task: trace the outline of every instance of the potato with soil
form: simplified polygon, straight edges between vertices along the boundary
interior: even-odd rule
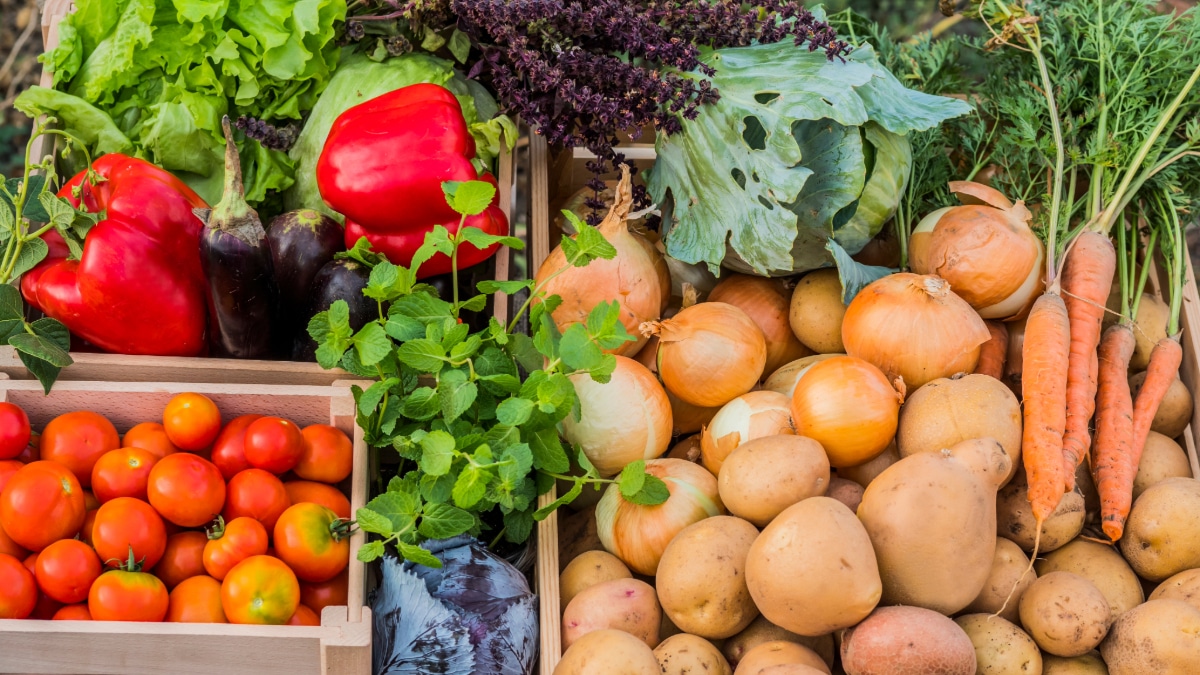
[[[1082,655],[1094,649],[1105,637],[1112,619],[1111,611],[1107,599],[1093,583],[1077,575],[1068,572],[1056,571],[1040,576],[1022,596],[1019,605],[1021,624],[1042,650],[1058,656],[1070,657]]]
[[[1000,490],[997,496],[997,534],[1016,542],[1027,554],[1033,550],[1037,533],[1036,522],[1031,511],[1025,474],[1021,472],[1007,485]],[[1043,524],[1038,553],[1048,553],[1064,545],[1075,538],[1082,531],[1086,516],[1084,497],[1078,492],[1071,492],[1063,495],[1058,507]]]
[[[702,520],[682,530],[668,545],[659,564],[655,583],[661,608],[683,632],[710,639],[721,639],[736,635],[760,614],[746,585],[746,559],[751,546],[759,534],[757,529],[745,520],[730,516],[717,516]]]
[[[766,642],[779,641],[788,641],[807,647],[820,655],[827,665],[832,667],[837,649],[832,634],[811,637],[798,635],[775,625],[761,615],[739,634],[724,641],[721,651],[732,667],[736,667],[745,654],[755,647]]]
[[[764,527],[786,508],[806,498],[825,494],[830,487],[830,468],[828,459],[822,446],[813,439],[792,435],[775,435],[749,441],[738,447],[724,462],[718,476],[718,489],[721,500],[730,512],[760,527]]]
[[[1149,600],[1166,599],[1174,599],[1183,600],[1200,611],[1200,568],[1183,571],[1162,582],[1149,596]]]
[[[1041,653],[1035,641],[1019,627],[1008,620],[988,614],[977,613],[957,617],[955,621],[966,633],[974,646],[976,657],[976,675],[1041,675],[1043,666]]]
[[[1037,560],[1034,565],[1038,575],[1043,576],[1052,572],[1068,572],[1089,580],[1107,599],[1112,617],[1116,617],[1142,603],[1145,599],[1141,581],[1115,548],[1111,546],[1079,538]]]
[[[1038,578],[1034,572],[1028,570],[1029,560],[1023,551],[1012,541],[997,536],[992,567],[981,593],[964,610],[965,612],[995,614],[1015,624],[1019,621],[1018,605],[1021,595]]]
[[[861,504],[864,493],[864,488],[857,483],[853,481],[836,476],[832,476],[830,480],[829,487],[826,496],[836,499],[844,504],[853,511],[856,511]]]
[[[1200,668],[1200,611],[1182,600],[1170,599],[1154,599],[1127,612],[1115,621],[1108,637],[1100,647],[1101,654],[1111,675],[1194,675]]]
[[[619,630],[605,629],[586,634],[568,648],[553,671],[553,675],[661,675],[662,671],[653,651],[644,642],[629,634]]]
[[[1043,655],[1043,666],[1042,675],[1109,675],[1109,672],[1103,660],[1096,651],[1080,656],[1067,658],[1050,655]]]
[[[842,341],[842,322],[847,308],[842,302],[842,285],[837,270],[832,268],[811,272],[799,280],[792,294],[789,311],[789,322],[793,332],[802,344],[819,354],[845,353]]]
[[[591,586],[574,597],[564,610],[562,621],[562,642],[564,648],[568,648],[583,636],[596,630],[611,629],[620,630],[635,636],[651,649],[658,645],[661,611],[653,586],[636,579],[615,579]]]
[[[804,646],[788,641],[773,641],[760,644],[745,654],[737,666],[734,675],[759,675],[771,667],[783,665],[792,665],[805,666],[827,675],[831,672],[824,660],[814,651]]]
[[[1185,384],[1177,377],[1171,384],[1159,406],[1152,423],[1151,429],[1170,438],[1177,438],[1192,420],[1193,410],[1193,397]],[[1146,377],[1145,371],[1134,374],[1130,379],[1131,392],[1135,399]]]
[[[1010,470],[1010,460],[1000,444],[991,439],[968,440],[936,453],[918,453],[900,460],[877,477],[867,488],[857,514],[869,535],[878,559],[883,588],[882,603],[920,606],[946,614],[956,613],[970,604],[981,592],[992,568],[996,537],[996,489]]]
[[[751,547],[746,564],[746,584],[759,610],[773,624],[800,635],[819,636],[854,625],[866,617],[880,601],[882,588],[876,556],[864,526],[844,504],[827,497],[812,497],[791,506],[773,520],[759,535]]]
[[[861,623],[844,633],[841,644],[842,666],[848,675],[973,675],[976,671],[976,653],[970,638],[954,621],[939,613],[918,607],[901,606],[897,607],[880,607]]]
[[[698,636],[682,633],[666,639],[652,651],[659,662],[663,675],[732,675],[732,670],[720,651],[712,643]]]
[[[854,466],[841,468],[836,471],[838,476],[854,481],[865,489],[871,481],[886,469],[900,460],[901,458],[894,440],[882,453],[866,463]]]
[[[902,458],[921,452],[937,452],[963,441],[978,438],[992,438],[999,442],[1010,459],[1010,469],[1002,484],[1010,482],[1019,465],[1022,436],[1022,412],[1016,396],[1000,381],[987,375],[968,374],[934,380],[916,390],[901,408],[897,438],[898,451]]]
[[[1169,478],[1149,488],[1134,502],[1126,524],[1124,534],[1119,543],[1123,555],[1135,572],[1144,579],[1157,582],[1185,570],[1200,567],[1200,502],[1200,481],[1189,478]]]
[[[1152,431],[1148,434],[1133,485],[1133,495],[1134,501],[1149,487],[1169,478],[1192,478],[1190,463],[1184,450],[1172,439],[1162,434]]]
[[[561,607],[565,608],[575,596],[587,588],[606,581],[625,578],[632,578],[631,572],[619,559],[605,551],[588,551],[572,560],[560,575],[560,599]]]

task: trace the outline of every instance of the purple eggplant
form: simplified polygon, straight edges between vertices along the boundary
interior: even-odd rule
[[[209,340],[213,356],[254,359],[268,357],[272,350],[272,330],[277,310],[277,297],[267,236],[257,212],[245,202],[240,161],[230,128],[229,117],[225,116],[222,121],[226,144],[225,186],[221,201],[211,210],[197,209],[196,214],[204,223],[200,244],[201,262],[208,281],[211,300]]]
[[[318,272],[312,283],[309,309],[295,336],[292,358],[298,361],[314,361],[317,345],[307,332],[307,325],[313,316],[328,309],[336,300],[345,300],[349,307],[349,321],[352,329],[357,333],[368,321],[378,318],[378,307],[374,300],[365,297],[362,293],[368,282],[370,270],[354,260],[334,260],[323,266]]]
[[[342,227],[335,220],[316,210],[304,209],[282,214],[272,219],[267,229],[267,237],[272,259],[275,282],[278,289],[281,330],[291,337],[307,318],[314,279],[321,268],[334,259],[335,254],[344,249],[344,236]]]

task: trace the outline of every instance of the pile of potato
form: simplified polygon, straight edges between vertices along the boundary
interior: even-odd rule
[[[555,672],[562,675],[602,673],[740,675],[960,675],[985,674],[1124,675],[1200,673],[1200,483],[1177,439],[1192,420],[1193,397],[1180,382],[1164,401],[1139,467],[1132,510],[1120,544],[1105,543],[1099,528],[1099,501],[1085,462],[1078,473],[1077,487],[1043,526],[1038,560],[1030,562],[1036,534],[1020,457],[1022,416],[1018,400],[1007,385],[987,375],[969,374],[933,381],[910,393],[901,410],[894,444],[864,465],[833,469],[815,441],[784,432],[758,437],[749,426],[715,470],[719,514],[677,528],[664,525],[676,499],[695,499],[696,483],[668,483],[673,495],[664,505],[623,512],[622,527],[643,528],[640,541],[664,540],[653,576],[630,572],[647,567],[644,556],[634,565],[605,550],[597,535],[595,508],[583,498],[561,515],[560,537],[563,658]],[[679,440],[669,457],[712,468],[699,435]],[[766,388],[787,393],[777,378],[767,378]]]

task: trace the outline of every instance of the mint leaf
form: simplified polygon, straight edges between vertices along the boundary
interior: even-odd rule
[[[534,521],[532,514],[523,510],[521,511],[512,511],[504,515],[505,539],[513,543],[522,543],[527,540],[532,532]]]
[[[539,470],[554,473],[564,473],[570,469],[570,462],[560,440],[556,428],[550,427],[523,436],[527,441],[532,453],[533,466]]]
[[[450,470],[455,456],[455,439],[448,432],[435,430],[426,435],[420,442],[422,449],[420,468],[427,474],[435,477],[447,474]]]
[[[403,416],[416,420],[426,420],[435,416],[440,410],[440,401],[437,391],[428,387],[420,387],[412,392],[405,400],[402,407]]]
[[[462,215],[471,216],[480,214],[490,206],[497,193],[496,187],[489,182],[474,180],[472,181],[447,181],[442,183],[442,188],[448,205],[456,212]]]
[[[394,318],[401,316],[413,319],[424,325],[434,322],[440,322],[452,317],[452,305],[427,293],[413,293],[394,301],[389,308],[389,317]]]
[[[595,381],[602,384],[610,381],[612,373],[614,372],[617,364],[615,355],[605,354],[597,365],[589,369],[589,375]]]
[[[446,331],[440,342],[443,349],[448,350],[464,340],[470,332],[470,326],[464,323],[455,323],[450,329]]]
[[[358,527],[365,532],[386,536],[393,534],[391,520],[365,507],[358,509],[355,515],[355,521]]]
[[[464,341],[453,346],[450,351],[450,359],[453,365],[462,365],[468,359],[475,355],[482,345],[482,338],[478,335],[472,335]]]
[[[630,335],[620,320],[620,304],[616,300],[607,303],[601,302],[590,311],[587,320],[587,330],[591,337],[603,349],[610,350],[619,347],[625,343],[637,340],[634,336]]]
[[[649,506],[659,505],[667,501],[670,495],[667,485],[659,478],[649,474],[645,474],[643,483],[639,491],[630,495],[625,495],[622,489],[622,495],[626,500],[638,505]]]
[[[512,444],[500,454],[501,468],[501,476],[514,482],[518,482],[526,477],[532,469],[533,457],[531,448],[525,443]]]
[[[397,348],[396,354],[400,362],[411,367],[420,372],[435,374],[441,371],[446,361],[446,354],[441,345],[436,342],[426,339],[415,339],[404,343]]]
[[[584,484],[583,480],[577,480],[571,488],[564,494],[548,505],[534,512],[533,517],[534,521],[542,521],[552,513],[562,506],[570,503],[579,496],[582,492]]]
[[[479,312],[485,310],[487,303],[487,295],[477,295],[467,300],[459,303],[459,309],[474,312]]]
[[[518,426],[525,423],[529,419],[534,407],[534,402],[524,398],[512,397],[503,401],[498,405],[496,410],[497,420],[502,424],[513,426]]]
[[[425,334],[425,325],[419,321],[411,317],[397,314],[390,316],[384,327],[387,335],[398,342],[404,342],[415,339],[422,338]]]
[[[440,399],[442,416],[448,423],[457,420],[474,402],[478,391],[475,383],[469,382],[466,374],[461,371],[452,370],[443,373],[438,384],[438,394]]]
[[[544,358],[533,341],[529,336],[519,333],[511,336],[504,350],[523,368],[530,373],[536,371],[544,366]]]
[[[417,497],[407,492],[389,491],[379,495],[366,504],[366,508],[391,522],[391,533],[397,533],[409,528],[414,522],[420,510],[420,504]]]
[[[381,558],[385,552],[385,548],[383,542],[379,541],[372,541],[363,544],[358,551],[357,558],[360,562],[369,563]]]
[[[367,286],[362,291],[364,296],[380,301],[387,301],[411,292],[411,288],[415,280],[412,274],[408,269],[400,267],[386,261],[382,261],[371,270]]]
[[[410,269],[417,273],[423,264],[439,252],[447,256],[453,255],[454,244],[451,240],[449,232],[444,225],[435,225],[433,229],[425,235],[424,242],[417,250],[410,264]]]
[[[441,476],[431,476],[427,474],[422,476],[420,480],[420,493],[427,502],[445,503],[451,499],[452,489],[458,476],[449,473]]]
[[[375,382],[358,396],[357,407],[359,414],[365,417],[370,416],[376,409],[388,390],[400,383],[399,378],[388,378],[384,380]]]
[[[553,359],[558,357],[561,334],[550,314],[546,313],[541,316],[541,320],[533,337],[533,344],[537,351],[546,358]]]
[[[644,460],[637,460],[630,463],[624,467],[619,476],[618,483],[621,494],[628,499],[643,489],[646,476]]]
[[[488,234],[478,228],[470,227],[466,227],[459,231],[457,237],[460,242],[465,242],[469,243],[477,249],[481,251],[496,244],[500,244],[516,250],[523,250],[524,244],[520,239],[509,236],[501,236]]]
[[[466,532],[474,526],[475,518],[468,512],[448,504],[440,503],[428,503],[425,507],[419,530],[422,536],[432,539],[446,539]]]
[[[501,292],[511,295],[515,294],[525,289],[532,289],[534,285],[534,280],[512,281],[505,281],[485,280],[477,283],[477,289],[480,293],[489,294]]]
[[[397,542],[397,548],[402,557],[416,564],[439,569],[443,566],[440,560],[427,550],[416,545],[408,544],[401,542]]]
[[[392,351],[392,343],[389,339],[383,327],[373,321],[366,324],[353,338],[353,345],[363,366],[372,366],[383,360]]]
[[[520,380],[514,375],[506,373],[500,373],[498,374],[481,376],[480,379],[488,385],[492,385],[491,388],[504,393],[514,393],[520,389]]]
[[[459,475],[452,490],[452,498],[456,505],[465,509],[469,509],[479,503],[486,493],[488,481],[493,477],[488,470],[480,468],[472,464],[467,464]]]
[[[598,472],[584,451],[580,447],[576,446],[576,461],[580,468],[584,471],[584,475],[589,478],[598,478],[599,476]]]
[[[364,265],[370,269],[382,261],[386,261],[386,257],[371,250],[371,245],[366,237],[360,237],[349,250],[336,253],[333,257],[338,260],[349,259]]]
[[[560,357],[567,366],[574,370],[589,370],[599,365],[604,355],[600,348],[593,340],[584,324],[575,323],[569,326],[562,336],[559,346]]]
[[[575,237],[564,237],[560,243],[567,262],[573,266],[578,267],[586,266],[595,259],[603,259],[610,260],[615,258],[617,252],[614,246],[606,240],[597,228],[591,227],[575,216],[579,228]],[[572,212],[568,218],[575,215]],[[570,213],[564,210],[564,214]]]

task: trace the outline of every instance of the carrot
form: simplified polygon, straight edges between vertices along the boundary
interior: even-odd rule
[[[1062,298],[1054,293],[1045,293],[1036,301],[1027,319],[1022,354],[1023,368],[1022,387],[1024,414],[1022,453],[1029,485],[1028,496],[1039,533],[1042,525],[1057,507],[1065,490],[1066,481],[1062,447],[1066,421],[1065,403],[1068,374],[1068,356],[1070,333],[1067,311]]]
[[[1163,398],[1173,382],[1177,377],[1182,358],[1182,349],[1177,339],[1166,337],[1157,342],[1151,353],[1145,379],[1136,399],[1133,404],[1131,462],[1135,474],[1154,418]]]
[[[1067,491],[1073,490],[1076,467],[1088,453],[1091,440],[1089,427],[1094,411],[1097,386],[1097,371],[1092,368],[1100,338],[1105,306],[1116,269],[1117,261],[1115,248],[1107,236],[1093,231],[1086,231],[1076,237],[1066,258],[1062,279],[1063,300],[1070,320],[1070,347],[1066,396],[1066,427],[1063,442],[1063,455]]]
[[[1133,418],[1133,405],[1127,378],[1129,361],[1135,347],[1135,339],[1128,324],[1122,323],[1110,327],[1105,332],[1099,348],[1099,368],[1095,442],[1093,468],[1097,490],[1101,501],[1101,519],[1104,532],[1114,543],[1122,537],[1124,524],[1132,505],[1132,487],[1138,465],[1132,462]]]
[[[992,337],[982,345],[978,362],[974,372],[991,376],[999,380],[1003,378],[1005,371],[1005,363],[1007,356],[1009,336],[1008,329],[1003,323],[995,321],[987,321],[986,324]]]

